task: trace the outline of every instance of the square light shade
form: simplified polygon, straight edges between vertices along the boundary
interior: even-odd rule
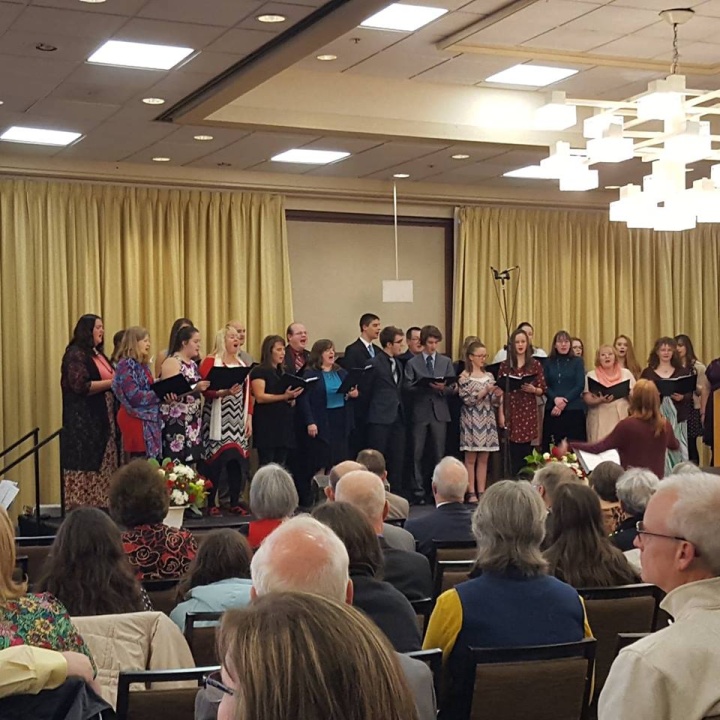
[[[67,146],[76,140],[81,137],[81,133],[76,132],[17,126],[11,126],[0,136],[0,140],[11,142],[46,145],[53,146]]]
[[[664,144],[663,157],[672,160],[686,164],[694,163],[707,157],[712,154],[712,143],[710,133],[710,125],[709,121],[687,120],[681,124],[681,131],[667,139]]]
[[[640,121],[659,120],[671,120],[684,116],[685,77],[681,75],[671,75],[666,78],[650,82],[647,93],[638,98],[637,105],[637,116]]]
[[[532,165],[515,169],[504,173],[502,177],[530,179],[556,179],[556,177],[550,174],[539,165]]]
[[[520,85],[524,86],[541,87],[554,83],[576,74],[578,70],[574,69],[526,64],[519,64],[485,78],[485,82]]]
[[[566,94],[560,91],[556,91],[551,94],[548,102],[536,110],[534,116],[534,127],[543,130],[552,130],[559,131],[567,129],[574,126],[577,122],[577,115],[576,106],[566,103]]]
[[[332,163],[350,156],[349,152],[307,149],[301,149],[292,149],[284,152],[272,157],[270,161],[277,162],[296,163],[300,164],[321,165]]]
[[[692,208],[681,202],[676,202],[672,204],[666,203],[664,207],[658,207],[655,212],[653,229],[657,231],[669,231],[674,232],[688,230],[692,229],[696,227],[696,215]]]
[[[414,298],[413,295],[413,280],[385,280],[382,282],[383,288],[383,303],[402,302],[407,302],[412,303]]]
[[[399,3],[394,3],[363,21],[360,27],[406,32],[413,32],[435,20],[448,12],[447,9]]]
[[[195,51],[191,48],[122,41],[110,40],[105,43],[87,59],[91,63],[136,68],[164,70],[171,69]]]
[[[599,185],[599,174],[597,170],[591,170],[583,165],[581,169],[564,174],[559,179],[559,189],[562,191],[587,191],[597,189]]]
[[[587,145],[588,157],[592,163],[600,162],[611,163],[616,163],[623,162],[632,158],[634,153],[634,143],[632,138],[628,137],[623,137],[622,130],[622,124],[610,123],[601,136],[588,140]]]

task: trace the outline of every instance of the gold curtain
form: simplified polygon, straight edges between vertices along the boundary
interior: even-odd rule
[[[690,232],[656,233],[646,230],[628,230],[624,225],[609,222],[606,212],[550,210],[486,207],[466,207],[459,209],[456,243],[453,329],[457,354],[464,337],[476,333],[486,344],[491,357],[505,342],[505,332],[489,267],[501,269],[520,265],[508,287],[508,304],[512,306],[516,277],[520,277],[515,322],[530,321],[535,329],[535,344],[549,351],[554,332],[564,328],[584,341],[587,367],[592,367],[596,350],[600,343],[611,343],[618,333],[631,336],[639,362],[643,367],[654,342],[659,336],[686,333],[691,337],[698,357],[705,363],[720,354],[720,338],[718,332],[718,299],[720,295],[720,225],[702,225]]]
[[[170,326],[176,317],[189,316],[201,331],[204,353],[211,351],[216,331],[232,318],[247,322],[247,351],[257,356],[264,335],[283,332],[293,316],[283,198],[269,195],[18,180],[0,181],[0,450],[37,425],[43,437],[61,426],[60,361],[76,321],[84,313],[96,313],[104,317],[106,353],[112,353],[112,336],[117,330],[138,324],[150,330],[153,354],[166,347]],[[59,501],[57,442],[41,455],[43,503]],[[18,505],[34,502],[30,459],[21,470],[10,471],[9,478],[22,481]]]

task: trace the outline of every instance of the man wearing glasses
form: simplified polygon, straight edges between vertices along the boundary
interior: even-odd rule
[[[720,562],[720,477],[704,473],[677,476],[663,480],[649,502],[643,520],[637,523],[637,536],[634,542],[640,553],[643,580],[658,586],[667,593],[660,606],[675,619],[670,626],[638,641],[622,650],[613,664],[599,701],[599,720],[699,720],[720,715]]]

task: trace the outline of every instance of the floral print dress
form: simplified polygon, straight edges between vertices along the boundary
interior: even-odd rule
[[[182,462],[194,462],[200,459],[202,447],[201,424],[202,400],[197,396],[188,394],[179,398],[176,402],[162,404],[160,410],[164,425],[162,441],[163,457]],[[190,385],[195,385],[201,379],[197,366],[193,361],[185,362],[179,356],[174,357],[180,364],[180,372],[186,378]]]

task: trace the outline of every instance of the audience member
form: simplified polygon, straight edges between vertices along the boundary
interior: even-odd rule
[[[416,615],[408,600],[388,582],[382,581],[383,558],[378,539],[366,517],[358,510],[347,503],[334,502],[325,504],[313,510],[313,517],[331,528],[343,542],[349,555],[349,572],[353,585],[353,606],[359,609],[372,619],[385,634],[398,652],[407,652],[421,649],[421,638]]]
[[[186,572],[197,551],[197,542],[190,532],[162,524],[170,505],[163,475],[145,460],[137,459],[117,470],[112,479],[110,489],[110,513],[112,518],[126,530],[122,534],[123,547],[133,569],[140,580],[169,579],[182,577]]]
[[[468,717],[472,696],[472,684],[468,684],[469,647],[498,648],[576,642],[591,635],[581,599],[572,587],[547,574],[547,563],[541,554],[540,543],[544,534],[545,508],[538,494],[528,483],[504,480],[492,485],[481,498],[473,517],[473,530],[478,546],[476,567],[480,575],[444,593],[439,597],[431,617],[424,643],[425,648],[442,648],[446,680],[442,716],[449,719]]]
[[[433,511],[411,518],[406,524],[406,529],[411,532],[417,542],[419,552],[430,558],[434,556],[434,540],[449,541],[461,541],[472,540],[472,506],[463,504],[468,485],[468,473],[464,464],[452,457],[444,457],[434,469],[432,480],[432,489],[436,507]]]
[[[383,522],[389,511],[382,482],[376,475],[367,471],[357,470],[344,475],[337,484],[335,491],[335,499],[339,502],[348,502],[359,510],[368,519],[379,538],[384,558],[384,579],[394,586],[410,600],[417,600],[430,597],[432,593],[432,579],[428,559],[419,553],[393,548],[388,544],[383,535]]]
[[[599,720],[698,720],[720,715],[720,686],[717,681],[720,659],[717,638],[720,633],[720,610],[717,603],[720,590],[720,536],[716,530],[720,512],[720,478],[709,474],[697,475],[677,475],[663,481],[649,502],[635,542],[640,551],[643,581],[657,585],[667,594],[660,605],[675,619],[671,625],[622,649],[612,666],[599,700]]]
[[[604,528],[599,498],[591,488],[578,483],[564,483],[556,489],[553,507],[553,522],[545,557],[549,564],[549,573],[574,587],[605,587],[635,583],[639,579],[620,550],[611,543]]]
[[[28,645],[58,651],[75,651],[85,654],[92,660],[91,654],[82,637],[71,620],[65,607],[54,597],[48,593],[35,594],[27,592],[27,582],[16,582],[13,578],[16,562],[15,539],[14,529],[6,510],[0,504],[0,650],[16,645]]]
[[[600,504],[602,511],[605,534],[610,535],[615,532],[624,515],[616,491],[616,484],[618,480],[624,473],[622,466],[612,461],[603,461],[597,465],[589,476],[590,487],[595,491],[600,499]]]
[[[187,576],[178,586],[178,596],[184,599],[170,612],[170,618],[184,632],[186,615],[190,612],[222,612],[230,608],[245,607],[250,601],[250,566],[252,551],[245,537],[235,530],[228,528],[210,531],[204,539],[195,558],[191,564]]]
[[[693,462],[691,461],[684,461],[674,466],[671,472],[671,475],[684,474],[702,474],[704,471]]]
[[[37,591],[53,594],[65,607],[72,616],[88,616],[137,612],[153,609],[147,594],[134,574],[124,550],[119,528],[104,512],[94,508],[79,508],[69,513],[59,529],[44,565],[42,577],[38,582]]]
[[[388,473],[386,467],[385,459],[382,453],[375,449],[365,449],[360,452],[356,458],[356,462],[364,467],[353,469],[365,469],[377,475],[383,482],[385,489],[385,496],[389,506],[388,519],[407,519],[409,515],[409,503],[407,499],[390,491],[390,484],[388,480]]]
[[[624,517],[618,525],[616,530],[610,538],[614,545],[624,552],[634,550],[634,541],[637,534],[636,526],[638,522],[643,520],[645,509],[650,498],[656,491],[659,485],[659,481],[656,475],[646,468],[631,468],[623,473],[616,483],[616,491]]]
[[[552,533],[552,508],[557,488],[560,484],[568,482],[582,482],[573,470],[565,464],[557,462],[550,462],[540,469],[536,471],[532,479],[532,486],[537,490],[545,505],[547,512],[545,522],[545,536],[540,546],[545,550],[548,546],[548,540]]]
[[[298,494],[292,478],[286,470],[280,465],[272,463],[260,468],[255,474],[252,480],[249,497],[251,512],[254,518],[247,527],[248,539],[251,547],[254,551],[269,534],[273,532],[284,520],[292,516],[298,508]]]
[[[270,720],[326,720],[330,718],[361,720],[376,717],[386,720],[417,720],[418,716],[409,687],[396,656],[392,652],[388,642],[371,622],[356,611],[339,602],[303,593],[273,593],[259,599],[247,609],[229,611],[224,618],[219,637],[219,647],[223,665],[220,683],[216,685],[222,695],[218,708],[218,720]]]

